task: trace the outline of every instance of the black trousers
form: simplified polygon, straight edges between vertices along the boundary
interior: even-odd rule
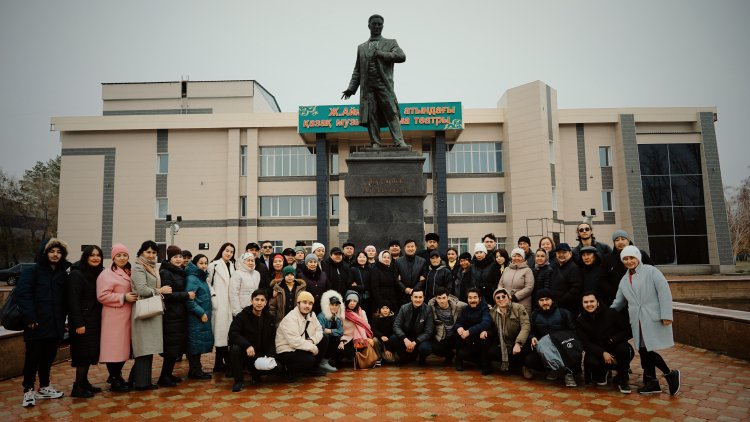
[[[318,355],[313,355],[310,351],[297,350],[286,352],[278,353],[276,357],[277,361],[281,362],[286,368],[288,375],[294,377],[299,375],[312,369],[319,364],[325,355],[328,347],[328,339],[324,336],[320,342],[316,345],[318,348]]]
[[[456,344],[457,348],[456,353],[457,358],[478,363],[481,368],[485,368],[489,366],[488,353],[490,344],[488,339],[480,339],[478,337],[471,337],[464,339],[457,337]]]
[[[529,341],[521,348],[521,352],[513,355],[512,350],[515,344],[511,341],[510,343],[506,343],[506,347],[508,348],[509,370],[514,370],[519,369],[523,366],[526,355],[530,353]],[[502,355],[499,343],[495,342],[489,347],[488,354],[488,361],[491,362],[493,361],[502,362]]]
[[[444,357],[447,359],[452,359],[456,353],[457,339],[456,335],[447,336],[447,337],[440,341],[432,341],[432,353],[438,356]]]
[[[624,342],[613,346],[606,351],[614,356],[618,364],[614,365],[606,364],[602,355],[586,352],[583,359],[584,365],[584,375],[586,380],[600,380],[606,371],[612,369],[616,369],[619,376],[625,375],[627,377],[630,364],[634,356],[634,352],[629,343]]]
[[[656,379],[656,374],[655,370],[657,367],[665,374],[669,373],[670,371],[669,367],[660,355],[654,351],[649,351],[644,347],[639,349],[644,380],[645,381]]]
[[[59,343],[59,339],[41,339],[39,340],[27,340],[25,343],[25,356],[23,374],[24,374],[23,385],[24,391],[34,388],[37,374],[39,378],[39,388],[48,386],[50,383],[50,375],[51,367],[57,353]]]
[[[390,337],[389,342],[393,348],[392,350],[399,354],[400,358],[408,357],[412,358],[414,355],[418,355],[420,357],[425,358],[432,353],[432,346],[433,342],[429,340],[417,344],[414,350],[410,353],[406,351],[406,347],[403,342],[403,340],[400,340],[395,334]]]
[[[152,373],[153,355],[146,355],[144,356],[136,357],[134,360],[134,364],[129,375],[129,379],[132,383],[133,387],[140,388],[147,387],[152,384]]]

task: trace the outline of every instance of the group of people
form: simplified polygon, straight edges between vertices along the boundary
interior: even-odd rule
[[[577,226],[579,244],[574,248],[544,236],[534,252],[529,238],[523,235],[509,254],[490,232],[474,245],[473,255],[450,247],[442,254],[437,234],[427,233],[424,250],[418,250],[416,240],[393,241],[381,252],[370,244],[358,252],[350,241],[327,252],[324,244],[298,245],[275,254],[273,242],[249,243],[237,260],[234,244],[224,243],[212,261],[171,244],[166,250],[166,260],[157,264],[158,244],[144,241],[133,259],[125,245],[115,243],[110,252],[111,264],[105,267],[101,247],[87,245],[74,265],[67,260],[68,248],[64,241],[52,238],[44,247],[34,267],[23,273],[15,292],[25,324],[24,407],[34,405],[37,399],[63,396],[50,384],[50,369],[67,320],[72,365],[77,369],[71,395],[87,399],[102,390],[88,382],[89,366],[105,362],[112,392],[174,387],[183,380],[173,374],[175,363],[187,355],[189,379],[207,380],[213,376],[202,369],[201,354],[215,352],[213,371],[234,379],[232,391],[242,391],[246,371],[254,385],[272,373],[290,380],[306,374],[321,375],[341,369],[343,361],[358,361],[357,352],[370,351],[376,355],[375,366],[385,362],[402,365],[415,361],[424,366],[430,353],[444,358],[444,364],[464,372],[466,362],[473,362],[483,373],[517,371],[530,380],[536,372],[547,372],[547,379],[563,378],[566,386],[576,386],[576,375],[588,383],[607,385],[610,374],[621,392],[630,394],[629,371],[634,354],[631,337],[642,361],[644,394],[662,392],[655,368],[662,370],[671,395],[679,392],[680,372],[669,368],[657,351],[672,346],[672,300],[666,279],[622,229],[614,232],[612,248],[595,240],[590,223]],[[135,309],[136,302],[161,295],[164,312],[145,317]],[[164,357],[157,383],[152,382],[153,355]],[[127,380],[122,375],[124,363],[131,358],[135,359]],[[40,388],[34,389],[37,374]]]

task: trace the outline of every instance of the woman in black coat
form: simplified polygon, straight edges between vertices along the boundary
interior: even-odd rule
[[[373,303],[379,304],[387,301],[392,304],[398,304],[403,293],[399,288],[396,271],[391,264],[391,255],[386,249],[379,253],[377,261],[371,271],[370,279],[371,281],[371,291],[373,299]]]
[[[362,308],[366,311],[368,315],[374,313],[376,306],[371,303],[371,279],[371,269],[368,264],[367,254],[363,251],[359,251],[356,255],[350,270],[350,275],[351,281],[348,289],[356,291],[362,298]]]
[[[172,374],[177,359],[186,352],[187,338],[187,300],[195,298],[195,292],[186,292],[186,275],[182,266],[183,260],[180,248],[171,244],[167,249],[167,261],[162,262],[159,273],[162,286],[168,286],[172,287],[172,293],[164,296],[165,311],[162,319],[163,347],[163,363],[158,385],[166,387],[172,387],[182,380]]]
[[[98,364],[100,351],[102,305],[97,299],[96,281],[98,276],[103,270],[103,253],[100,247],[95,245],[85,246],[80,260],[72,266],[65,291],[68,311],[68,325],[70,333],[70,345],[71,365],[76,368],[76,376],[71,395],[73,397],[88,398],[93,397],[94,393],[101,392],[101,388],[95,387],[88,380],[89,366]]]
[[[57,390],[50,384],[50,370],[57,353],[58,346],[64,335],[66,314],[65,299],[65,287],[68,276],[68,270],[71,265],[66,259],[68,251],[67,243],[53,238],[44,247],[37,260],[36,264],[22,273],[18,284],[15,288],[15,297],[25,324],[24,334],[25,348],[24,375],[23,384],[24,394],[22,407],[35,406],[37,398],[60,398],[65,394]],[[40,389],[36,393],[34,389],[35,379],[38,373]]]

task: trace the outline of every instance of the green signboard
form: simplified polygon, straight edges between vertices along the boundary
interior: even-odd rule
[[[463,129],[462,111],[461,102],[438,102],[434,103],[408,103],[400,104],[402,131],[437,131]],[[359,126],[359,105],[320,105],[316,106],[300,106],[298,116],[298,134],[313,133],[365,132],[366,128]]]

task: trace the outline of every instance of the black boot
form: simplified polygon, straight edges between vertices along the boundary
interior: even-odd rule
[[[71,397],[84,398],[90,398],[94,396],[94,394],[85,388],[85,386],[78,383],[74,383],[72,388]]]
[[[89,391],[93,393],[98,393],[102,391],[102,389],[98,387],[93,386],[87,379],[84,385],[84,386],[88,391]]]

